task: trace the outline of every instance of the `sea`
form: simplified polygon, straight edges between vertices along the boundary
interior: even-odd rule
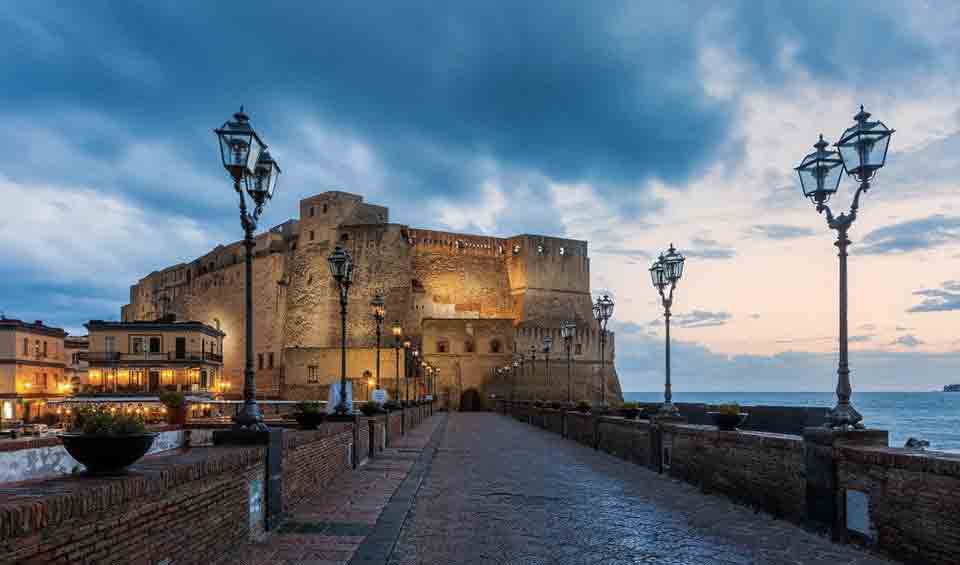
[[[888,430],[890,447],[902,447],[910,437],[930,441],[930,450],[960,453],[960,392],[855,392],[852,397],[852,404],[862,415],[868,428]],[[737,403],[743,406],[757,405],[808,406],[833,407],[837,400],[834,392],[673,392],[673,402],[685,402],[714,404]],[[663,392],[624,392],[624,401],[658,402],[663,400]]]

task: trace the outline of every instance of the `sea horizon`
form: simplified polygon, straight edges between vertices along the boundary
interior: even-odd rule
[[[851,399],[853,405],[863,416],[865,425],[870,428],[887,430],[889,434],[889,446],[901,448],[910,437],[931,442],[929,450],[960,453],[960,394],[942,391],[876,391],[854,392]],[[682,392],[673,392],[673,401],[678,402],[700,402],[709,404],[736,403],[746,406],[755,405],[794,406],[815,406],[832,407],[836,402],[836,395],[834,391],[811,392],[780,392],[772,391],[758,392],[726,391]],[[631,391],[623,393],[625,401],[658,402],[663,400],[663,390],[657,391]]]

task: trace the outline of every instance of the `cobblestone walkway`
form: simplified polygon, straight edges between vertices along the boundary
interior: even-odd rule
[[[348,472],[329,485],[324,494],[303,500],[290,513],[284,522],[264,543],[250,544],[221,559],[220,563],[251,565],[334,565],[349,563],[363,542],[373,533],[378,520],[399,487],[407,477],[436,428],[444,421],[445,415],[436,415],[397,441],[380,456],[369,461],[354,472]],[[396,536],[392,535],[388,549],[392,547]]]
[[[887,563],[853,547],[837,545],[790,524],[734,504],[721,497],[704,495],[695,488],[498,414],[451,414],[444,428],[439,429],[434,458],[423,480],[390,558],[392,565],[433,564],[650,564],[874,564]]]

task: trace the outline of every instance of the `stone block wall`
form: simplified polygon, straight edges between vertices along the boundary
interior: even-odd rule
[[[838,451],[837,476],[843,520],[847,534],[852,541],[874,545],[889,556],[911,563],[955,563],[960,561],[960,456],[935,453],[925,453],[892,448],[855,448],[841,447]],[[865,505],[856,504],[857,499]]]
[[[567,438],[591,447],[595,447],[595,420],[592,414],[588,413],[570,412],[566,413]]]
[[[597,441],[599,449],[640,465],[648,467],[654,467],[659,466],[655,460],[656,450],[653,446],[653,432],[652,425],[647,421],[632,421],[621,418],[613,418],[604,416],[599,418],[597,424]]]

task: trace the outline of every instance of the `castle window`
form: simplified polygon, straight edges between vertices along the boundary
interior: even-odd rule
[[[577,343],[575,347],[575,355],[581,355],[582,353],[582,345],[581,343]]]
[[[318,366],[312,365],[307,367],[307,382],[314,384],[319,382],[319,370]]]
[[[472,340],[466,340],[464,344],[464,351],[468,353],[473,353],[474,351],[474,344]]]
[[[327,204],[323,204],[322,211],[322,213],[326,214],[328,210],[328,206]]]
[[[309,240],[313,242],[315,234],[314,230],[310,230],[309,233]]]
[[[23,338],[23,355],[28,357],[29,353],[29,339],[27,338]]]
[[[516,255],[520,253],[520,249],[521,249],[519,244],[515,244],[513,247],[513,254]]]
[[[341,235],[341,241],[345,241],[344,242],[349,240],[349,234],[345,233]]]
[[[559,255],[563,256],[564,254],[565,256],[565,249],[564,247],[560,247],[559,250]]]
[[[309,209],[309,215],[310,217],[314,217],[315,213],[315,209],[312,205]]]
[[[503,247],[502,245],[498,245],[497,248],[497,254],[503,254]]]
[[[268,368],[274,368],[274,353],[269,351],[268,356]]]
[[[263,369],[264,367],[264,357],[262,353],[258,353],[257,358],[258,356],[258,369]]]
[[[446,339],[442,338],[437,340],[437,353],[449,353],[449,343]]]
[[[490,353],[500,353],[501,351],[501,343],[498,339],[494,339],[490,341]]]

